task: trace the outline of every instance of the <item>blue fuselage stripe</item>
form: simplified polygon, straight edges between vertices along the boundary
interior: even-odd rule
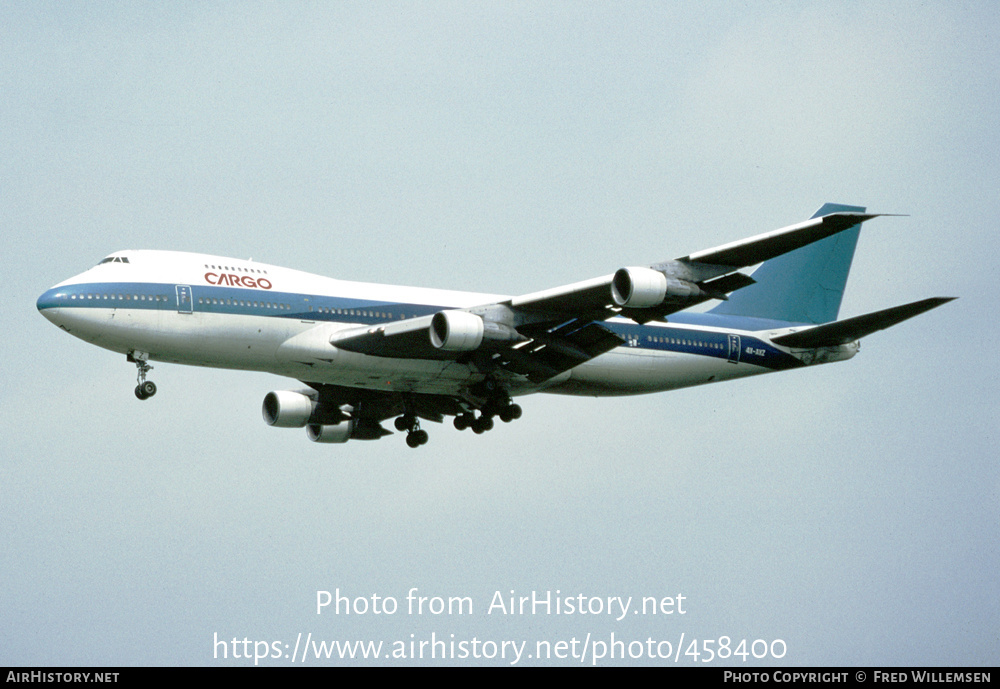
[[[652,326],[618,320],[604,321],[600,324],[626,341],[623,347],[734,360],[776,370],[802,367],[803,362],[754,334],[754,330],[788,327],[790,323],[695,313],[671,315],[669,324]],[[452,307],[394,302],[222,286],[189,285],[194,312],[281,318],[322,322],[345,322],[368,325],[386,323],[433,314]],[[37,301],[37,309],[60,308],[133,309],[178,312],[177,285],[141,282],[71,283],[48,290]],[[739,356],[732,351],[732,336],[738,334]],[[671,323],[688,326],[674,328]]]

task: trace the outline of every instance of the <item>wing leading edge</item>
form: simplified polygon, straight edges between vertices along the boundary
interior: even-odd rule
[[[622,268],[614,274],[512,298],[506,305],[523,311],[569,313],[601,320],[620,314],[641,323],[664,318],[670,314],[713,299],[726,300],[727,294],[755,283],[752,277],[738,272],[740,268],[750,267],[847,230],[882,214],[843,211],[831,213],[780,229],[645,267]]]
[[[373,327],[361,327],[338,331],[329,338],[329,344],[345,350],[379,357],[451,360],[470,363],[485,371],[501,368],[540,383],[623,344],[623,339],[598,322],[620,315],[640,323],[665,319],[668,315],[712,299],[726,300],[729,293],[754,284],[753,278],[738,271],[849,229],[879,214],[843,211],[832,213],[774,231],[646,267],[628,267],[611,274],[468,309],[445,310],[434,314]]]

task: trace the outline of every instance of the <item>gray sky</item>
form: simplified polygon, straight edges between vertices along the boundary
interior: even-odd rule
[[[680,640],[785,640],[785,665],[995,665],[999,653],[997,411],[995,280],[1000,217],[997,133],[1000,122],[1000,6],[993,2],[911,3],[496,3],[69,4],[8,2],[0,10],[0,221],[6,243],[0,481],[0,665],[247,664],[215,658],[214,636],[293,644],[299,632],[324,640],[494,640],[540,641]],[[803,220],[827,200],[911,217],[874,219],[863,232],[840,316],[852,316],[933,295],[962,299],[867,340],[849,363],[625,400],[524,397],[524,418],[481,437],[430,423],[431,444],[412,452],[398,435],[373,443],[312,445],[301,431],[267,428],[258,409],[266,392],[297,385],[273,376],[156,364],[157,398],[141,404],[133,396],[134,366],[56,330],[35,311],[38,294],[120,248],[176,249],[255,259],[341,278],[513,294],[537,290],[699,250]],[[593,596],[685,596],[686,615],[487,615],[492,595],[511,591]],[[315,614],[316,591],[338,589],[350,596],[393,596],[401,606],[395,616]],[[408,615],[404,598],[413,586],[424,596],[471,596],[472,615]]]

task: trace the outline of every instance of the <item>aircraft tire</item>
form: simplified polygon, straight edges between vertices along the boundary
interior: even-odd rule
[[[522,413],[522,410],[520,406],[516,404],[512,404],[500,410],[499,414],[500,418],[503,422],[508,423],[521,417]]]
[[[429,437],[426,431],[418,430],[407,434],[406,441],[407,445],[412,448],[416,448],[428,442]]]

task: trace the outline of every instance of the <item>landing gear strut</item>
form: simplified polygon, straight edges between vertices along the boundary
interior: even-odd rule
[[[127,356],[127,360],[136,364],[138,370],[137,377],[137,385],[134,392],[136,397],[140,400],[145,400],[156,394],[157,388],[154,382],[146,380],[147,373],[154,368],[147,363],[148,354],[140,352],[130,352]]]

